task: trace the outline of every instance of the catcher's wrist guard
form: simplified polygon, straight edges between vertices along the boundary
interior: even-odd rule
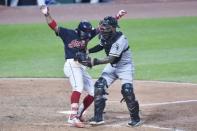
[[[100,64],[98,59],[96,58],[94,58],[93,61],[92,65],[99,65]]]

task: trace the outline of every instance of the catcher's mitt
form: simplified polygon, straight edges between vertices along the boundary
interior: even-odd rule
[[[75,58],[74,59],[83,65],[91,68],[93,65],[91,59],[86,53],[82,52],[77,52]]]

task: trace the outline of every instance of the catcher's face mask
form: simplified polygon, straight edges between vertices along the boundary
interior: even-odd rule
[[[100,23],[99,30],[100,28],[100,33],[101,37],[105,39],[106,40],[110,39],[113,35],[116,30],[117,29],[108,24],[103,21],[101,21]]]

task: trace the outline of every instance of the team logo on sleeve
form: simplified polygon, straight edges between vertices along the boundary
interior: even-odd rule
[[[119,45],[120,44],[116,43],[116,50],[119,50]]]

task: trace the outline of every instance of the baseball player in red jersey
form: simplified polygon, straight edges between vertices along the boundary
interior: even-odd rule
[[[65,76],[68,77],[72,87],[71,102],[71,114],[70,114],[68,119],[68,123],[76,127],[81,128],[85,127],[84,122],[83,124],[82,116],[84,112],[91,104],[94,100],[94,85],[93,81],[91,77],[85,70],[86,69],[84,65],[80,64],[79,61],[82,61],[88,57],[86,54],[86,48],[89,41],[93,38],[99,33],[99,29],[97,29],[93,28],[90,22],[86,21],[81,21],[76,29],[70,29],[62,27],[59,27],[56,22],[51,16],[49,12],[49,8],[46,6],[42,6],[41,11],[44,15],[46,19],[46,21],[49,26],[56,34],[58,36],[61,38],[64,44],[65,59],[64,70]],[[82,91],[86,91],[88,94],[84,99],[81,105],[79,107],[79,105],[80,98]],[[126,12],[124,10],[120,10],[116,16],[117,20],[118,19],[123,16]]]

